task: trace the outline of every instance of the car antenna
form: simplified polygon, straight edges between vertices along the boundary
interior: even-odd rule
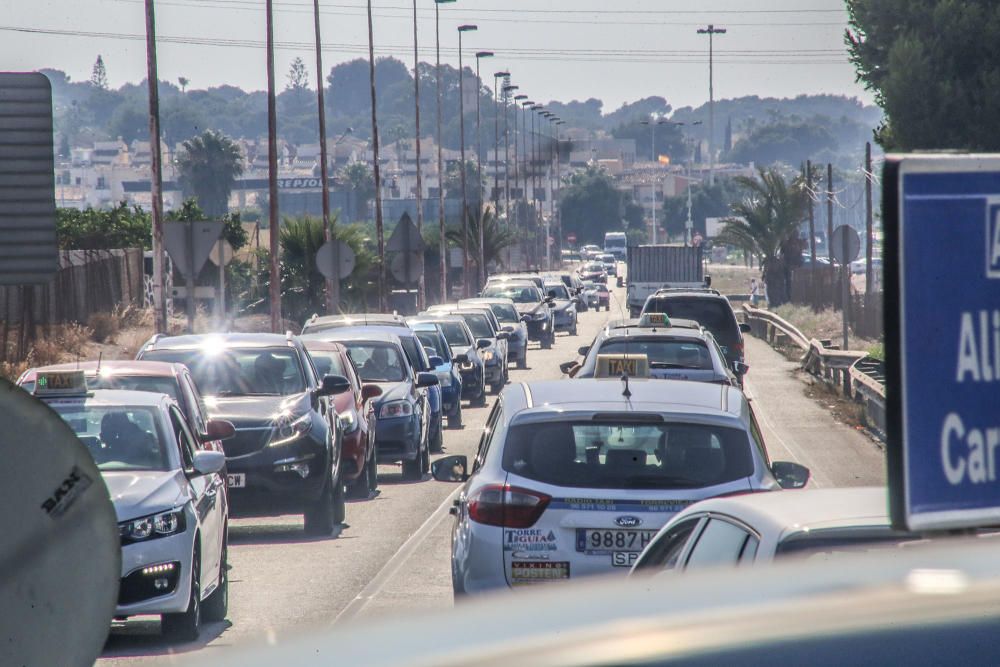
[[[632,395],[629,385],[629,377],[627,372],[622,375],[621,379],[624,384],[624,389],[621,395],[627,399],[630,399]]]
[[[99,351],[99,356],[96,369],[96,373],[99,375],[100,373],[101,365],[103,357],[103,351],[101,351],[100,353]],[[79,356],[78,358],[77,364],[79,368]]]

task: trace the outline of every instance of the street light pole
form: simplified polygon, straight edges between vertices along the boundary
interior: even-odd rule
[[[379,140],[376,103],[375,67],[373,36],[372,3],[368,0],[367,4],[368,24],[368,40],[370,63],[370,83],[372,130],[373,162],[373,170],[375,190],[375,203],[377,247],[379,265],[378,278],[378,298],[380,312],[385,312],[387,308],[386,289],[387,284],[383,220],[381,198],[381,174],[379,158]]]
[[[482,84],[480,72],[480,63],[483,58],[493,57],[493,52],[479,50],[476,54],[476,120],[477,142],[477,196],[478,246],[477,259],[479,286],[484,286],[486,281],[484,238],[483,183],[482,168],[481,104],[481,92]]]
[[[470,282],[470,267],[468,217],[469,211],[467,194],[465,144],[464,103],[464,73],[462,53],[463,33],[478,30],[476,25],[463,25],[458,27],[459,39],[459,73],[460,95],[460,174],[462,197],[463,264],[463,293],[466,298],[471,297]]]
[[[439,214],[439,243],[440,297],[442,302],[449,301],[447,273],[447,250],[445,208],[444,176],[442,140],[442,87],[440,45],[440,5],[454,2],[457,0],[435,0],[436,71],[437,113],[437,134],[436,138],[437,148],[438,192]]]
[[[421,145],[419,65],[417,17],[417,0],[413,0],[413,41],[414,63],[415,111],[415,146],[416,168],[416,206],[418,235],[422,237],[423,217],[422,178]],[[424,309],[426,297],[425,290],[425,275],[422,270],[418,280],[418,308]]]
[[[277,129],[274,60],[273,17],[273,0],[266,0],[266,36],[268,143],[269,213],[270,284],[269,288],[270,306],[270,320],[272,333],[281,333],[282,328],[279,253],[280,220],[277,179],[278,175],[277,140]],[[193,299],[193,294],[188,294],[189,301]]]
[[[320,149],[320,172],[322,192],[322,209],[324,238],[324,242],[330,242],[333,237],[333,224],[330,213],[327,135],[325,112],[325,97],[323,81],[323,68],[319,0],[314,0],[314,16],[317,74],[317,96]],[[326,281],[326,298],[327,312],[334,315],[339,307],[339,277],[333,278],[328,277]]]
[[[161,150],[155,22],[155,16],[153,0],[145,0],[146,24],[147,70],[149,117],[149,130],[151,154],[151,214],[152,218],[153,288],[154,333],[166,333],[168,329],[165,298],[165,256],[163,244],[162,161]]]
[[[520,106],[528,96],[524,94],[519,94],[514,97],[513,112],[515,125],[514,138],[515,142],[514,149],[514,185],[515,191],[519,192],[523,195],[520,184],[522,173],[519,151],[523,153],[524,147],[523,137],[521,134],[519,128],[524,123],[519,123],[519,116]],[[520,203],[521,197],[515,197],[514,208],[514,213],[515,229],[520,230],[521,224],[521,207]],[[522,235],[522,259],[526,262],[526,254],[525,235]]]
[[[715,157],[714,144],[715,140],[714,129],[714,35],[721,34],[726,34],[727,30],[723,28],[717,28],[713,25],[709,24],[706,28],[698,29],[698,34],[707,34],[709,37],[709,63],[710,67],[709,78],[710,99],[709,104],[709,186],[714,185],[715,181]]]
[[[508,71],[494,72],[494,99],[493,97],[495,116],[494,159],[494,184],[493,193],[495,218],[499,219],[499,123],[500,101],[498,85],[501,78],[507,79],[510,75]]]

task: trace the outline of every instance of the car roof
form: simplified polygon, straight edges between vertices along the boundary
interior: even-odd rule
[[[257,333],[219,333],[215,334],[198,334],[156,338],[150,348],[156,350],[179,349],[193,349],[203,347],[209,340],[214,345],[226,347],[278,347],[293,346],[294,337],[289,334]]]
[[[32,368],[25,372],[23,379],[27,381],[33,379],[39,372],[80,370],[89,375],[96,374],[98,370],[121,375],[138,375],[150,377],[173,377],[183,372],[186,368],[183,364],[157,361],[127,360],[107,360],[103,361],[72,362],[68,363],[49,365]]]
[[[441,311],[433,311],[427,314],[407,319],[411,326],[421,324],[426,324],[442,322],[449,322],[454,323],[467,324],[464,318]]]
[[[481,297],[479,298],[464,299],[459,302],[459,305],[468,304],[468,305],[483,304],[490,305],[494,304],[509,305],[514,305],[513,299],[497,297]]]
[[[646,339],[653,338],[685,339],[695,341],[706,341],[706,336],[700,329],[682,328],[645,328],[635,327],[633,328],[619,328],[609,329],[604,332],[603,340],[612,340],[624,338],[642,338]]]
[[[314,350],[319,351],[344,351],[344,346],[339,342],[308,338],[304,338],[302,342],[306,349],[310,351]]]
[[[698,288],[667,288],[656,292],[649,297],[650,299],[671,298],[691,298],[691,297],[726,301],[728,304],[728,298],[722,295],[716,290],[709,288],[700,289]]]
[[[346,323],[352,323],[356,322],[360,325],[363,325],[370,321],[377,323],[400,323],[401,326],[405,326],[402,316],[395,313],[360,313],[358,314],[348,314],[321,316],[314,316],[308,320],[307,324],[315,324],[319,325],[345,322]]]
[[[629,380],[630,399],[623,396],[624,384],[619,378],[599,379],[552,380],[525,382],[512,386],[524,392],[526,408],[549,407],[560,410],[571,407],[579,410],[659,412],[682,412],[741,418],[746,408],[746,399],[738,388],[726,385],[691,382],[682,380],[634,378]]]
[[[689,333],[693,331],[701,331],[702,327],[697,321],[686,319],[676,319],[670,318],[670,326],[640,325],[640,318],[630,318],[609,321],[605,328],[609,332],[625,331],[626,332],[630,330],[656,332],[668,332],[672,330],[677,334],[684,333]]]
[[[405,334],[409,329],[404,330],[394,327],[380,327],[371,326],[367,327],[343,327],[301,336],[304,343],[312,340],[332,342],[345,342],[349,341],[378,342],[400,344],[400,334]]]
[[[853,488],[818,488],[783,492],[757,493],[709,499],[692,505],[674,520],[688,515],[709,512],[724,514],[743,521],[751,527],[764,532],[781,535],[791,532],[858,526],[890,526],[887,491],[885,487],[857,487]]]
[[[89,390],[85,396],[57,395],[42,397],[45,402],[59,402],[83,400],[87,405],[148,407],[160,407],[164,405],[175,403],[174,399],[165,394],[144,391],[128,390]]]

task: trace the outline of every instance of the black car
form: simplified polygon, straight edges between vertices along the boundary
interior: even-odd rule
[[[376,385],[382,393],[373,399],[376,421],[376,455],[379,463],[401,463],[404,479],[419,480],[429,470],[430,460],[432,411],[426,389],[437,386],[440,382],[434,373],[420,372],[411,365],[399,336],[388,331],[371,328],[351,328],[324,332],[319,339],[341,343],[346,348],[359,376],[366,385]],[[402,333],[413,335],[412,329],[406,328]]]
[[[141,348],[137,359],[186,364],[200,390],[211,418],[231,421],[237,430],[235,436],[225,442],[230,503],[234,514],[259,515],[303,511],[306,530],[309,534],[328,535],[345,517],[345,486],[341,476],[343,430],[330,397],[352,389],[348,379],[334,374],[320,378],[300,339],[291,335],[265,334],[215,334],[171,337],[154,337]]]
[[[500,298],[511,299],[523,319],[527,323],[529,340],[539,341],[543,349],[551,348],[555,341],[555,319],[552,307],[554,300],[545,298],[540,288],[535,281],[523,280],[508,280],[488,284],[480,296],[484,298]]]
[[[488,340],[481,343],[474,336],[464,318],[458,316],[432,312],[409,320],[411,327],[431,321],[439,326],[451,349],[453,362],[458,365],[462,381],[461,399],[469,400],[471,405],[481,406],[486,404],[487,396],[486,373],[485,363],[482,357],[482,351],[490,346]]]

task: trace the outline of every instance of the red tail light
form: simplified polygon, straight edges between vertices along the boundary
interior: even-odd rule
[[[528,528],[535,524],[546,508],[551,499],[549,495],[509,485],[490,485],[480,489],[468,500],[468,509],[470,518],[478,523],[509,528]]]
[[[732,346],[741,359],[744,357],[744,342],[739,342]]]

